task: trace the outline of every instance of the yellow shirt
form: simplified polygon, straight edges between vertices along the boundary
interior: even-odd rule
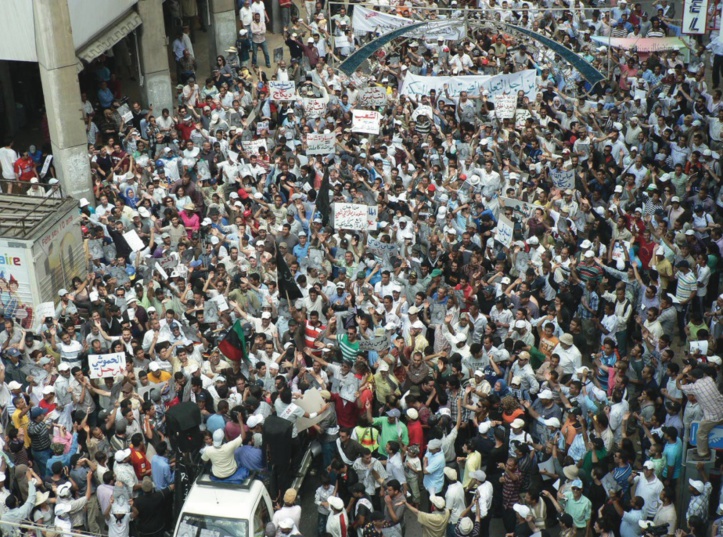
[[[147,377],[150,382],[156,384],[161,384],[167,381],[172,377],[171,373],[163,370],[158,370],[159,376],[156,376],[155,373],[149,373]]]
[[[465,490],[467,490],[472,480],[471,473],[481,468],[482,459],[481,455],[477,450],[467,455],[465,464],[464,473],[464,477],[462,483]]]
[[[23,430],[25,434],[24,442],[25,448],[30,448],[31,444],[31,440],[28,433],[29,417],[29,412],[28,412],[21,416],[21,411],[17,408],[12,415],[12,422],[15,428],[19,430]]]

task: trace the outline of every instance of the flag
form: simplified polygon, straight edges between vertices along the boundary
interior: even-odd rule
[[[330,187],[328,166],[325,168],[323,180],[316,198],[316,211],[319,213],[322,220],[322,224],[325,226],[329,224],[331,211],[330,198]]]
[[[218,346],[223,355],[232,360],[238,362],[244,359],[248,359],[248,349],[245,336],[244,331],[241,325],[241,321],[237,320],[224,338],[219,344]]]
[[[276,258],[277,268],[277,284],[279,291],[279,298],[287,298],[290,300],[295,300],[303,297],[303,296],[283,256],[278,249]]]

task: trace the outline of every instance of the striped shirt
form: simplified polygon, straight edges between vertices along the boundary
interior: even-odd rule
[[[47,422],[43,421],[37,422],[31,421],[28,426],[28,431],[31,441],[31,447],[33,451],[43,451],[49,449],[51,444],[51,439]]]
[[[697,287],[697,276],[691,271],[686,273],[678,272],[677,276],[678,282],[676,292],[676,298],[682,302],[687,300],[696,293]]]
[[[347,334],[343,334],[337,338],[338,343],[341,350],[343,359],[348,362],[355,363],[356,361],[360,346],[360,343],[358,339],[354,342],[350,342]]]

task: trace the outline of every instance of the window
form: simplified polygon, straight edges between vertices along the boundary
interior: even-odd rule
[[[255,510],[253,522],[254,524],[254,537],[263,537],[265,532],[266,525],[271,521],[264,496],[262,496]]]
[[[185,513],[179,525],[177,537],[248,537],[248,521],[246,520],[193,514]]]

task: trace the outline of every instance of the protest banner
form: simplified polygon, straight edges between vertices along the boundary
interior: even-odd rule
[[[450,97],[458,97],[462,91],[467,92],[471,96],[479,96],[485,89],[489,94],[489,98],[494,98],[498,95],[511,94],[515,96],[520,89],[531,100],[535,99],[537,94],[536,71],[532,69],[515,73],[492,76],[487,75],[465,76],[423,76],[406,73],[401,91],[401,95],[416,96],[429,95],[433,88],[441,98],[445,95],[445,84]]]
[[[352,118],[352,132],[371,134],[379,134],[380,130],[381,115],[377,111],[356,110],[352,110],[353,117]]]
[[[574,188],[575,182],[575,170],[565,170],[563,171],[551,171],[550,176],[554,186],[560,189],[570,189]]]
[[[496,230],[495,239],[506,247],[508,248],[511,246],[513,239],[514,227],[513,222],[506,217],[502,215],[498,219]]]
[[[336,135],[332,132],[327,134],[323,133],[309,133],[306,138],[307,146],[307,155],[327,155],[335,152]]]
[[[517,102],[517,96],[516,95],[496,95],[494,99],[495,111],[496,117],[499,119],[509,118],[514,118]]]
[[[385,334],[380,336],[373,336],[368,339],[360,338],[359,341],[360,345],[359,350],[362,351],[367,351],[372,350],[378,352],[383,352],[389,349],[389,337]]]
[[[395,255],[399,255],[399,245],[395,243],[385,243],[377,239],[373,238],[369,236],[367,242],[367,250],[368,252],[382,257]]]
[[[387,97],[386,88],[375,86],[371,86],[359,90],[355,104],[359,108],[375,108],[386,105]]]
[[[102,355],[92,354],[88,355],[89,373],[89,377],[92,379],[111,378],[116,376],[125,374],[126,366],[125,353],[100,354]]]
[[[429,119],[433,120],[434,116],[432,107],[428,105],[419,105],[413,112],[411,118],[415,122],[420,115],[426,115]]]
[[[257,135],[262,135],[264,132],[269,130],[269,121],[259,121],[257,124],[256,129]]]
[[[679,50],[681,59],[686,63],[689,62],[690,51],[684,41],[678,37],[642,38],[615,38],[599,36],[591,36],[591,40],[602,46],[609,46],[626,50],[633,50],[644,59],[653,52],[659,52],[667,50]]]
[[[352,20],[352,27],[355,32],[378,32],[382,34],[407,26],[419,23],[419,21],[382,13],[355,4]],[[405,34],[405,37],[433,41],[439,38],[457,41],[463,39],[466,35],[465,25],[456,20],[440,20],[430,22]]]
[[[327,100],[319,98],[308,98],[304,97],[303,100],[304,113],[307,118],[316,118],[321,117],[325,113],[327,105]]]
[[[334,224],[336,228],[353,230],[366,231],[372,227],[376,228],[376,206],[373,207],[361,204],[341,203],[333,203],[334,219]],[[374,215],[370,214],[370,209],[373,209]],[[373,225],[370,221],[373,215]]]
[[[130,230],[130,231],[123,233],[123,237],[126,241],[130,247],[133,252],[138,252],[144,249],[145,245],[135,230]]]
[[[270,99],[276,101],[283,101],[295,99],[295,82],[293,81],[282,82],[274,81],[270,81],[269,83]]]
[[[524,218],[531,218],[534,214],[535,206],[531,204],[512,198],[502,197],[501,195],[500,200],[504,206],[504,207],[513,209],[513,214],[516,214]]]
[[[264,139],[258,139],[260,140],[243,141],[242,146],[245,152],[250,156],[259,154],[259,148],[264,147],[262,148],[267,149],[266,140]]]

